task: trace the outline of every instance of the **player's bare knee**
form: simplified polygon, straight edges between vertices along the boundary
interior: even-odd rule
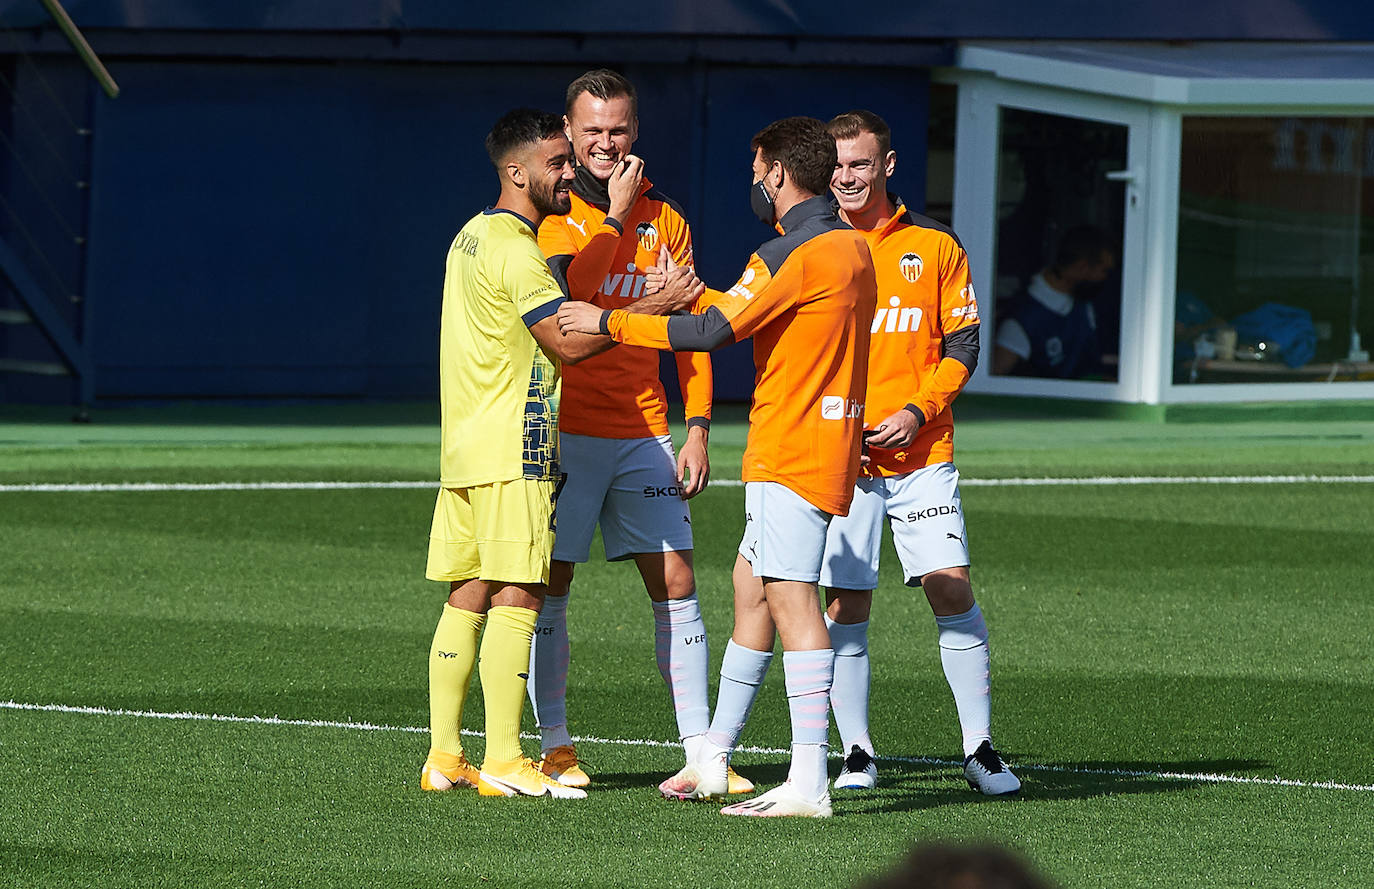
[[[922,586],[934,613],[939,616],[963,614],[973,607],[975,601],[967,567],[956,567],[930,572],[922,577]]]
[[[696,590],[691,551],[669,553],[665,561],[664,582],[666,597],[671,600],[687,598],[694,594]]]
[[[827,613],[832,622],[843,624],[852,624],[866,622],[870,617],[873,590],[851,590],[835,588],[826,588]]]
[[[448,604],[452,607],[476,613],[485,613],[489,607],[491,595],[491,591],[487,582],[479,579],[474,578],[466,580],[451,582]]]
[[[547,588],[547,594],[551,596],[566,596],[569,592],[574,573],[575,565],[570,562],[555,560],[550,564],[549,581]]]

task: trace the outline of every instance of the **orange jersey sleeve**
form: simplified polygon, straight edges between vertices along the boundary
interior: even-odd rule
[[[560,271],[566,282],[570,298],[585,301],[591,301],[606,278],[615,259],[622,232],[603,217],[599,222],[592,218],[576,219],[570,216],[547,216],[539,229],[539,244],[557,275]],[[584,243],[578,244],[572,231],[580,225],[591,230]]]
[[[711,361],[708,354],[696,352],[682,352],[675,355],[680,390],[684,405],[684,419],[689,421],[698,418],[710,421],[713,395],[713,374]]]
[[[753,335],[755,331],[805,299],[801,278],[803,262],[784,264],[778,270],[779,278],[775,278],[761,258],[754,253],[737,283],[725,292],[708,291],[703,300],[707,308],[716,308],[729,323],[734,341],[739,342]]]
[[[940,247],[938,298],[939,302],[938,323],[942,339],[948,339],[952,333],[979,326],[978,308],[965,252],[955,241],[947,240]],[[924,420],[928,422],[946,411],[971,377],[972,370],[965,361],[945,355],[936,366],[935,373],[924,379],[910,402],[923,414]]]
[[[667,316],[633,314],[623,310],[612,310],[607,315],[605,326],[611,337],[618,342],[629,345],[661,350],[672,350],[668,337],[668,324],[671,319]]]
[[[698,418],[710,421],[713,396],[713,375],[711,359],[705,353],[685,352],[675,354],[680,392],[684,405],[684,419],[690,421]],[[664,225],[663,241],[678,266],[694,266],[694,259],[690,228],[680,216],[675,218],[680,225]],[[694,312],[705,311],[699,304],[693,307]]]
[[[747,338],[763,319],[756,310],[750,318],[735,321],[749,306],[751,300],[771,283],[772,275],[764,261],[755,253],[751,258],[739,280],[727,291],[708,289],[694,307],[693,314],[701,316],[689,324],[666,317],[637,315],[624,311],[614,311],[609,314],[606,324],[611,336],[619,342],[661,350],[692,351],[708,351],[731,342],[737,342]],[[796,295],[780,288],[771,294],[770,305],[777,312],[785,310]],[[679,336],[669,339],[670,324],[678,328]],[[740,333],[741,326],[750,326],[750,332]]]

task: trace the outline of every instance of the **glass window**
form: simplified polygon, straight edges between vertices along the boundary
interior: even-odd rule
[[[1374,269],[1374,119],[1317,117],[1184,117],[1182,129],[1174,356],[1174,383],[1372,379],[1374,372],[1359,332],[1374,332],[1374,299],[1364,284]]]
[[[1109,180],[1107,174],[1126,170],[1128,127],[1119,124],[1010,108],[1001,108],[994,316],[996,332],[992,373],[1062,379],[1117,380],[1121,312],[1121,256],[1125,194],[1122,182]]]

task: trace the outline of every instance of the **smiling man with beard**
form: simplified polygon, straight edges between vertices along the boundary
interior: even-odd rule
[[[559,368],[610,348],[610,338],[559,333],[555,314],[565,297],[539,250],[535,234],[546,215],[569,212],[573,154],[559,116],[520,108],[500,118],[485,141],[502,187],[496,205],[471,219],[456,236],[448,252],[442,307],[440,364],[442,425],[441,484],[433,517],[426,577],[449,583],[449,594],[434,635],[429,662],[431,747],[421,775],[422,789],[439,791],[474,785],[483,795],[582,798],[587,794],[548,778],[521,751],[519,733],[534,626],[547,589],[553,540],[556,490],[561,477],[558,459]],[[460,738],[462,708],[479,648],[487,743],[481,773],[466,760]],[[647,310],[675,310],[674,295],[645,301]]]

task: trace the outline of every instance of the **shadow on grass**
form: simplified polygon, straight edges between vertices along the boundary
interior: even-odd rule
[[[831,790],[837,813],[870,814],[919,811],[943,807],[1040,801],[1083,800],[1112,795],[1178,793],[1206,786],[1211,782],[1192,777],[1169,777],[1165,775],[1252,774],[1273,768],[1264,760],[1230,758],[1226,759],[1196,759],[1172,762],[1076,761],[1026,763],[1015,770],[1024,783],[1021,793],[1009,798],[985,798],[969,788],[958,765],[880,760],[880,784],[872,791]],[[670,773],[651,771],[595,772],[593,779],[596,789],[634,791],[657,784]],[[754,782],[761,791],[786,781],[789,765],[784,761],[752,762],[746,760],[737,764],[737,771]],[[832,761],[830,767],[832,779],[839,765]]]
[[[1270,771],[1272,766],[1264,760],[1229,758],[1159,762],[1101,761],[1025,762],[1014,769],[1024,784],[1020,793],[1008,798],[983,797],[968,787],[959,766],[880,760],[880,782],[873,792],[835,791],[832,795],[838,811],[875,814],[930,809],[953,805],[1005,804],[1013,802],[1084,800],[1106,796],[1187,792],[1211,783],[1189,775],[1240,774]]]

